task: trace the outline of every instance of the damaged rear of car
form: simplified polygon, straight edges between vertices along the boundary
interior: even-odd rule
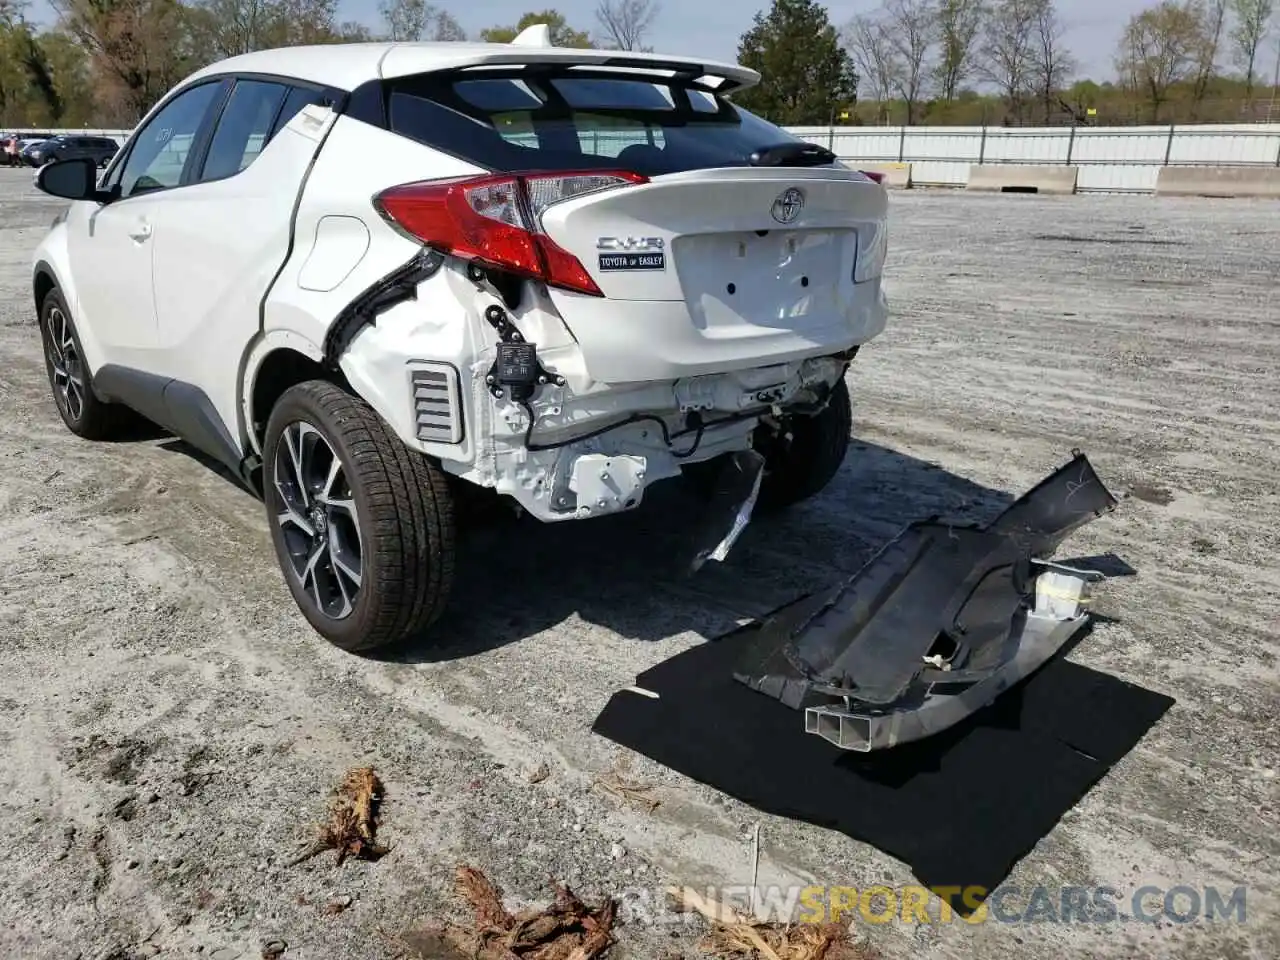
[[[885,255],[887,196],[880,185],[730,103],[722,94],[754,79],[740,68],[714,78],[690,63],[600,65],[564,57],[543,63],[490,63],[390,77],[353,96],[353,107],[335,123],[302,197],[295,230],[301,244],[276,285],[266,322],[284,324],[312,261],[367,247],[342,290],[370,281],[324,332],[326,356],[411,447],[435,458],[454,476],[504,494],[544,522],[587,517],[636,507],[649,484],[680,475],[683,467],[749,447],[762,420],[779,435],[789,414],[819,412],[843,387],[843,375],[857,347],[883,330],[887,312],[879,281]],[[347,228],[371,202],[383,219],[365,232]],[[829,476],[807,484],[789,479],[796,496],[817,491]],[[356,167],[357,154],[379,158],[371,168]],[[383,73],[399,69],[393,49]],[[341,198],[330,184],[345,180]]]
[[[722,525],[692,564],[722,558],[746,515],[813,497],[836,475],[851,435],[850,399],[844,376],[859,347],[883,330],[887,195],[881,184],[731,103],[731,94],[761,79],[741,66],[618,51],[555,49],[541,25],[504,44],[374,42],[257,51],[213,64],[185,79],[146,115],[102,177],[84,160],[43,167],[36,186],[73,204],[36,251],[32,290],[43,328],[52,391],[67,427],[85,438],[111,435],[121,406],[144,414],[224,463],[264,496],[274,545],[292,595],[316,631],[346,649],[370,650],[420,634],[442,613],[453,581],[456,494],[486,489],[543,523],[592,518],[639,507],[652,484],[681,477],[718,498]]]

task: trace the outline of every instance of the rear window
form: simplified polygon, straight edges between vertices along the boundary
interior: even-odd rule
[[[500,171],[606,168],[619,166],[647,175],[715,167],[747,165],[754,150],[798,140],[780,128],[687,81],[639,75],[606,76],[565,70],[555,72],[430,74],[389,83],[389,123],[392,131],[487,168]]]

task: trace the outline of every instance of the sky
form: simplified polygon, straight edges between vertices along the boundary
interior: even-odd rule
[[[739,37],[750,27],[755,11],[769,7],[769,0],[722,0],[718,3],[701,0],[662,0],[662,9],[656,18],[650,41],[656,51],[676,55],[695,55],[717,60],[735,60]],[[1058,12],[1068,30],[1067,45],[1081,66],[1080,74],[1100,81],[1113,78],[1112,58],[1122,27],[1132,14],[1152,4],[1153,0],[1058,0]],[[488,26],[512,24],[526,11],[551,6],[565,14],[570,25],[580,30],[596,30],[596,0],[435,0],[436,4],[452,12],[469,34]],[[374,27],[378,24],[378,0],[340,0],[339,20],[355,20]],[[879,0],[834,0],[826,4],[832,23],[840,28],[857,14],[879,7]],[[35,19],[49,23],[53,18],[46,0],[35,0],[31,8]]]

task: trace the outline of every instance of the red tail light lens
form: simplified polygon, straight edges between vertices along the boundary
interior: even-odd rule
[[[872,180],[878,184],[883,184],[886,177],[885,173],[877,171],[858,171],[864,176]]]
[[[541,231],[541,215],[548,207],[570,198],[647,181],[647,177],[624,171],[577,171],[541,174],[503,175],[412,183],[391,188],[376,196],[374,203],[384,217],[425,244],[462,258],[479,260],[515,273],[544,281],[549,285],[597,296],[603,295],[582,263]]]

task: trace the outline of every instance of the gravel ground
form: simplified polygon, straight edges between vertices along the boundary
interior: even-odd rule
[[[1173,709],[1013,872],[1011,885],[1248,887],[1247,923],[862,925],[886,957],[1280,957],[1277,820],[1280,471],[1280,205],[1125,197],[1050,198],[921,192],[893,196],[892,326],[853,366],[857,445],[828,493],[785,519],[752,526],[727,564],[681,582],[664,563],[694,508],[674,494],[627,518],[542,530],[535,541],[506,523],[474,530],[444,644],[390,662],[356,659],[322,643],[294,609],[274,561],[260,504],[163,435],[95,446],[66,432],[50,400],[30,304],[29,255],[59,207],[33,190],[28,172],[0,171],[0,621],[6,625],[0,661],[0,947],[22,958],[256,957],[269,939],[288,943],[287,957],[387,958],[390,936],[458,909],[449,892],[453,865],[466,861],[487,871],[517,902],[545,897],[547,876],[566,878],[587,897],[667,883],[749,883],[752,823],[762,822],[760,883],[912,884],[903,864],[843,836],[756,812],[637,757],[631,773],[655,784],[656,812],[627,807],[589,786],[622,752],[588,731],[610,694],[651,665],[855,568],[903,523],[938,511],[964,520],[989,516],[1082,446],[1112,489],[1132,493],[1117,513],[1082,530],[1067,547],[1074,556],[1115,551],[1141,573],[1102,586],[1099,605],[1110,616],[1071,658],[1177,699]],[[334,865],[331,855],[288,866],[345,769],[371,762],[388,784],[383,833],[393,851],[379,862]],[[689,953],[698,930],[631,923],[613,956],[656,959],[668,948]],[[341,896],[350,908],[327,917],[322,906]],[[526,774],[542,763],[550,776],[534,785]]]

